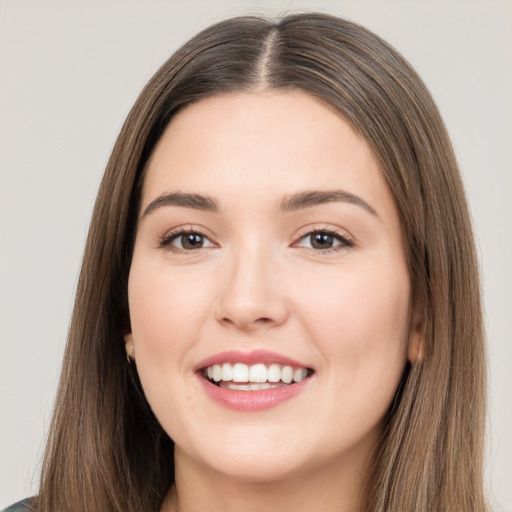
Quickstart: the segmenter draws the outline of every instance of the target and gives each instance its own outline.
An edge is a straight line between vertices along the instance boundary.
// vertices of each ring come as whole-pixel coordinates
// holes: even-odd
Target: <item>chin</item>
[[[245,457],[228,457],[221,461],[204,461],[210,468],[218,474],[228,478],[234,482],[253,484],[277,482],[290,479],[305,472],[306,465],[301,460],[281,460],[267,455],[251,458]]]
[[[216,436],[211,430],[208,435],[213,435],[211,442],[205,443],[206,439],[200,440],[196,438],[196,442],[186,442],[179,447],[176,443],[176,456],[182,461],[188,460],[201,466],[208,471],[237,482],[262,483],[282,480],[302,472],[315,453],[309,454],[303,449],[308,443],[304,440],[290,438],[289,434],[283,439],[283,433],[271,432],[260,429],[237,429],[233,432],[226,428],[223,435]]]

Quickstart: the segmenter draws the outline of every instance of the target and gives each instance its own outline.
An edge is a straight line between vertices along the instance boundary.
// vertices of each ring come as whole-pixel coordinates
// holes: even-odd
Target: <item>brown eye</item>
[[[205,236],[196,232],[180,232],[172,235],[164,240],[161,246],[166,246],[184,251],[191,251],[208,247],[212,247],[215,245]]]
[[[196,249],[203,247],[204,241],[204,236],[194,233],[189,234],[185,234],[177,239],[181,239],[181,244],[183,249],[188,250]]]
[[[353,247],[354,243],[350,240],[339,234],[328,231],[315,231],[307,234],[299,240],[298,246],[310,248],[319,251],[323,251],[346,247]]]
[[[333,235],[326,233],[320,232],[322,233],[316,233],[309,235],[311,247],[315,249],[327,249],[332,248],[335,240]]]

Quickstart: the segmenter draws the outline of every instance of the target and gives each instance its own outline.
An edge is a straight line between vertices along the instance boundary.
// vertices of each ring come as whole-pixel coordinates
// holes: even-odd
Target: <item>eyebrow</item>
[[[280,211],[295,211],[319,205],[335,202],[343,202],[356,205],[361,207],[373,215],[378,216],[376,210],[360,197],[342,190],[331,190],[329,191],[307,191],[287,196],[281,201],[279,207]],[[152,201],[146,208],[142,216],[148,215],[159,208],[166,206],[174,206],[190,208],[210,212],[218,212],[220,208],[218,202],[213,198],[199,194],[174,192],[161,195]]]
[[[173,192],[171,193],[162,195],[153,200],[144,210],[143,217],[153,212],[159,208],[166,206],[174,206],[190,208],[200,210],[202,211],[215,212],[219,211],[219,206],[216,200],[210,197],[192,193]]]
[[[341,190],[332,190],[328,191],[307,191],[287,196],[280,202],[280,211],[294,211],[328,203],[337,202],[343,202],[353,204],[361,207],[373,215],[378,217],[377,211],[365,201],[361,198],[348,192]]]

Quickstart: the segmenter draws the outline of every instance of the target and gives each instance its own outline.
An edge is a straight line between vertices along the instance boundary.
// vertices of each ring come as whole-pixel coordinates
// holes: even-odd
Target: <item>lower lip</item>
[[[247,412],[254,411],[259,411],[272,408],[296,396],[308,386],[311,376],[298,383],[264,390],[242,391],[222,388],[213,384],[198,373],[197,375],[205,391],[210,398],[221,405],[232,410]]]

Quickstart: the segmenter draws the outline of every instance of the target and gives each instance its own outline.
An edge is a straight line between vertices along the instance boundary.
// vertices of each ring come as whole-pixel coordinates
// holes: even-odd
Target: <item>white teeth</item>
[[[307,370],[303,368],[299,368],[294,371],[293,381],[299,383],[297,382],[301,382],[307,375]]]
[[[219,365],[217,364],[213,366],[213,380],[216,382],[218,382],[222,380],[222,367]]]
[[[271,364],[268,369],[267,373],[267,377],[269,382],[276,383],[280,381],[281,379],[281,369],[280,365],[276,364]]]
[[[240,363],[236,363],[233,367],[233,381],[236,382],[248,382],[249,380],[249,368],[246,364]]]
[[[215,364],[209,367],[204,370],[204,376],[222,386],[231,389],[245,390],[268,389],[276,384],[281,385],[302,382],[308,375],[308,370],[305,368],[297,368],[287,365],[283,366],[274,363],[267,366],[262,363],[255,364],[250,366],[243,363],[225,363],[221,364]],[[227,385],[232,382],[241,384]]]
[[[251,391],[269,389],[275,387],[279,387],[267,382],[263,383],[239,384],[231,382],[221,383],[221,387],[233,390],[246,391]]]
[[[229,389],[234,389],[244,391],[250,391],[252,390],[250,385],[241,385],[243,384],[237,385],[233,384],[228,386]]]
[[[232,381],[233,379],[233,372],[232,365],[228,363],[224,363],[222,367],[222,381]]]
[[[282,370],[281,375],[281,379],[284,383],[289,384],[291,383],[293,379],[294,371],[292,367],[290,366],[284,366]]]
[[[251,366],[249,370],[249,382],[258,383],[263,383],[267,381],[267,367],[263,364],[257,364]]]
[[[269,382],[265,382],[263,383],[250,385],[251,388],[258,390],[269,389],[273,387],[272,384],[268,383]]]

